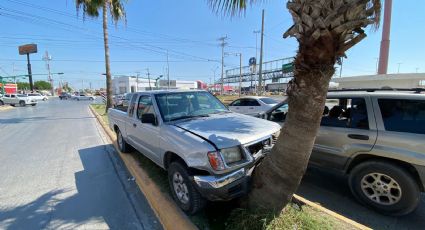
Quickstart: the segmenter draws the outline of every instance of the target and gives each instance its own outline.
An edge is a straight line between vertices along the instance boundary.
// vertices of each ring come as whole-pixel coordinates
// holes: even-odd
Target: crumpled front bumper
[[[249,168],[242,168],[228,174],[221,176],[214,176],[210,175],[202,176],[193,176],[193,180],[199,191],[206,199],[213,201],[224,201],[229,200],[245,195],[249,192],[250,188],[251,175],[253,171],[254,167]]]

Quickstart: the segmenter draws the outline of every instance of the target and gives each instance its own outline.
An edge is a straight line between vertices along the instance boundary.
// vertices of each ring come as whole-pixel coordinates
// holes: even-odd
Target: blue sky
[[[114,75],[133,75],[139,72],[141,76],[146,75],[147,67],[153,76],[165,74],[167,49],[169,54],[171,79],[200,80],[208,82],[213,78],[213,70],[217,68],[216,77],[220,75],[221,49],[218,44],[218,38],[225,35],[229,37],[226,52],[242,52],[244,65],[248,63],[249,57],[255,56],[256,37],[253,31],[261,28],[261,10],[266,9],[265,24],[264,57],[265,61],[294,56],[297,48],[296,39],[282,39],[282,34],[291,24],[292,20],[285,7],[286,1],[264,1],[249,8],[243,16],[230,18],[215,14],[209,7],[206,0],[184,0],[174,1],[168,0],[145,1],[129,0],[125,5],[127,13],[127,23],[119,22],[116,26],[110,25],[111,70]],[[18,55],[18,45],[33,43],[38,44],[38,53],[31,55],[33,73],[46,73],[45,63],[41,60],[46,49],[52,57],[51,66],[52,72],[65,72],[63,76],[54,76],[56,82],[61,79],[68,82],[76,88],[89,87],[89,82],[95,88],[105,85],[102,74],[105,70],[101,18],[83,20],[82,14],[77,16],[74,0],[1,0],[0,7],[0,75],[26,74],[25,56]],[[411,0],[408,5],[403,1],[393,1],[393,9],[390,56],[388,73],[396,73],[400,62],[400,73],[425,72],[425,63],[423,59],[425,52],[424,38],[425,32],[421,24],[425,22],[425,1]],[[344,60],[342,76],[375,74],[381,36],[381,29],[375,32],[368,30],[368,37],[347,53],[348,59]],[[226,68],[239,67],[239,57],[230,56],[225,58]],[[35,79],[46,79],[46,76],[34,76]]]

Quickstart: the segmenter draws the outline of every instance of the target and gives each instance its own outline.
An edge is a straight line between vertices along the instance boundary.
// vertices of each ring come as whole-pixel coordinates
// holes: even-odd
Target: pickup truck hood
[[[219,149],[241,145],[260,139],[279,131],[281,127],[276,123],[261,119],[237,113],[226,113],[224,114],[212,114],[208,117],[202,117],[183,121],[173,124],[176,126],[191,132],[214,143]]]

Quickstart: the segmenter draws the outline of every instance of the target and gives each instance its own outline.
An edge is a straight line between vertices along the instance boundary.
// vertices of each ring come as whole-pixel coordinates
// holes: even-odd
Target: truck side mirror
[[[157,121],[155,115],[151,113],[146,113],[148,114],[142,114],[141,122],[144,123],[148,123],[150,124],[157,125]]]

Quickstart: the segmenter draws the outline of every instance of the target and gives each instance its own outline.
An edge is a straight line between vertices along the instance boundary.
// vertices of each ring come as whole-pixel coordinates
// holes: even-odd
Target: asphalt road
[[[305,175],[299,188],[297,194],[302,196],[313,202],[319,203],[323,206],[335,212],[373,229],[392,229],[396,230],[407,229],[425,229],[425,195],[422,194],[421,202],[416,211],[406,216],[400,217],[395,217],[385,216],[371,210],[358,203],[351,194],[347,181],[345,177],[335,173],[326,171],[322,169],[310,168]]]
[[[56,98],[46,102],[40,102],[36,107],[18,107],[5,111],[0,111],[0,229],[130,229],[162,229],[146,200],[130,177],[115,153],[112,146],[107,143],[105,135],[88,108],[89,101],[60,101]]]

